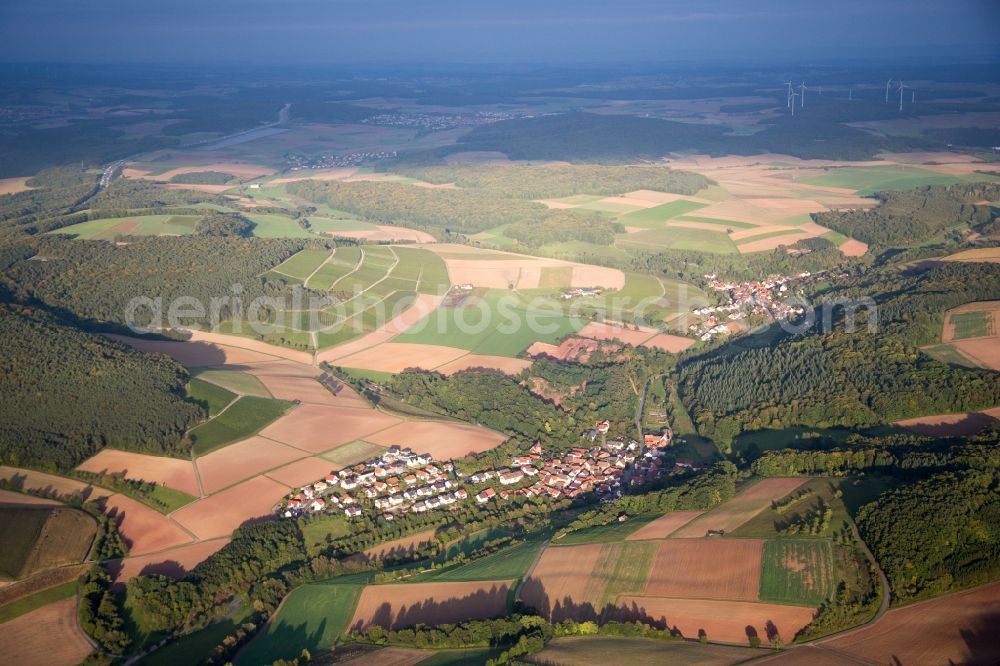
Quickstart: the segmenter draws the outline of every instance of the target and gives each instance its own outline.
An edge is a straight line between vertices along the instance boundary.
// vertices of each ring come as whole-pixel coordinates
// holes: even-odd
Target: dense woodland
[[[818,427],[875,425],[917,415],[960,412],[990,407],[1000,403],[1000,376],[996,372],[950,366],[921,353],[913,342],[922,330],[940,330],[944,310],[969,301],[1000,298],[1000,267],[989,265],[943,265],[912,275],[886,270],[877,279],[868,275],[826,295],[832,299],[869,296],[878,302],[877,332],[867,331],[866,309],[859,312],[856,331],[850,332],[839,318],[828,333],[816,326],[802,335],[782,335],[770,345],[751,340],[745,345],[726,347],[686,362],[680,368],[680,388],[684,402],[701,433],[727,446],[741,431],[785,428],[797,425]]]
[[[0,457],[5,464],[64,469],[72,467],[104,446],[155,453],[180,453],[187,450],[182,444],[184,432],[204,416],[201,409],[184,398],[187,371],[171,359],[139,352],[101,336],[87,333],[38,308],[0,303],[0,337],[3,347],[0,363]]]
[[[996,218],[998,211],[991,205],[976,202],[1000,200],[1000,183],[973,183],[945,187],[931,186],[905,191],[887,191],[876,194],[879,203],[875,208],[815,213],[812,217],[820,224],[867,243],[877,252],[892,247],[907,247],[933,241],[946,240],[948,235],[985,225]]]

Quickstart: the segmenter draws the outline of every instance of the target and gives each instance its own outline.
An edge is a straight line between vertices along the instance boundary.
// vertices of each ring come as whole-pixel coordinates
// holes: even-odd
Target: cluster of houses
[[[508,112],[486,111],[480,111],[473,113],[454,114],[406,113],[385,113],[376,115],[361,121],[366,124],[417,129],[424,131],[438,131],[461,128],[477,127],[483,125],[516,118],[517,114]]]
[[[544,458],[541,444],[537,443],[525,454],[513,454],[508,467],[465,475],[451,463],[435,461],[430,455],[399,446],[391,446],[380,456],[328,474],[322,479],[303,487],[284,501],[278,512],[287,518],[314,513],[341,513],[350,518],[358,517],[373,508],[386,522],[406,513],[419,513],[446,508],[459,502],[472,500],[479,504],[519,497],[575,498],[588,493],[598,493],[603,501],[620,497],[629,471],[632,485],[642,485],[663,473],[662,452],[674,442],[669,428],[659,435],[646,435],[644,443],[613,440],[589,447],[574,448],[558,457]],[[606,434],[610,428],[609,421],[598,421],[592,432]]]
[[[802,314],[805,310],[800,306],[783,302],[779,299],[790,290],[790,282],[797,281],[800,287],[815,281],[820,276],[806,271],[792,276],[774,276],[758,281],[738,282],[721,280],[714,274],[705,274],[712,290],[726,295],[729,301],[716,305],[710,305],[694,309],[693,313],[703,318],[700,324],[690,324],[689,331],[705,342],[718,335],[728,335],[734,331],[733,322],[758,316],[778,320],[788,319]]]
[[[314,169],[357,166],[397,158],[397,151],[359,151],[346,154],[338,155],[324,154],[313,156],[307,156],[296,153],[289,153],[284,156],[284,160],[289,166],[289,170],[294,171],[305,169]]]
[[[579,287],[568,289],[563,291],[561,297],[567,300],[577,297],[594,297],[599,296],[602,292],[602,288],[590,287]]]

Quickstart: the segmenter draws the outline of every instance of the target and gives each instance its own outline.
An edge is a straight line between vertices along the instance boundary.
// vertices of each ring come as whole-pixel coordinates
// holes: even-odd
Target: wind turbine
[[[792,91],[790,94],[790,101],[791,115],[794,116],[795,110],[795,97],[802,97],[799,93]]]
[[[893,79],[888,79],[886,85],[885,102],[888,103],[889,99],[889,91],[892,80]]]
[[[853,99],[853,88],[849,88],[849,101],[852,101]]]
[[[800,108],[804,108],[805,100],[805,92],[807,88],[803,81],[800,85],[800,93],[799,95],[801,99]]]
[[[792,94],[793,96],[792,87],[792,83],[790,80],[785,84],[787,85],[786,104],[786,108],[791,106],[792,102]]]
[[[900,80],[898,89],[900,96],[899,111],[903,111],[903,97],[904,89],[909,88],[912,90],[912,87],[904,85],[904,83]]]

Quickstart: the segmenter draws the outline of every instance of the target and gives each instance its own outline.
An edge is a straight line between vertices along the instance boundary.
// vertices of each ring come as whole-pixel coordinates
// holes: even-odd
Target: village
[[[360,121],[365,124],[394,127],[417,129],[423,131],[440,131],[461,128],[468,128],[518,118],[517,114],[499,111],[479,111],[474,113],[456,114],[439,113],[435,114],[415,113],[382,113]]]
[[[803,305],[795,305],[781,301],[782,297],[788,295],[793,286],[797,287],[796,295],[801,297],[803,288],[827,276],[823,273],[802,272],[792,276],[773,276],[757,281],[737,282],[718,279],[717,274],[704,274],[709,287],[727,301],[723,303],[696,308],[691,312],[702,317],[701,323],[689,325],[688,330],[702,341],[707,341],[716,336],[742,332],[759,323],[791,319],[805,313]]]
[[[681,472],[696,466],[692,461],[679,459],[670,467],[663,464],[663,454],[675,442],[669,427],[660,434],[645,435],[643,443],[607,438],[611,423],[604,419],[583,435],[593,446],[572,448],[560,456],[544,459],[541,443],[535,443],[526,454],[513,454],[508,467],[480,471],[466,475],[449,462],[437,461],[428,454],[393,445],[379,456],[329,474],[286,498],[276,511],[285,518],[322,513],[342,513],[350,519],[369,513],[380,515],[383,521],[392,521],[401,515],[445,509],[459,502],[473,501],[481,505],[494,501],[506,501],[516,497],[532,498],[541,497],[575,499],[594,492],[601,501],[611,501],[622,496],[624,486],[638,487],[648,484],[668,472]]]
[[[359,166],[396,158],[397,151],[361,151],[338,155],[330,155],[324,154],[308,157],[298,153],[288,153],[283,156],[289,170],[294,171],[306,169],[317,169]]]

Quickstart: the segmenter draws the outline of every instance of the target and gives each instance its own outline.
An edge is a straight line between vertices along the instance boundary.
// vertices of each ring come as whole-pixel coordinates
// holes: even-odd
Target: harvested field
[[[435,243],[436,239],[430,234],[420,230],[397,226],[377,225],[376,229],[337,231],[325,232],[330,236],[337,238],[347,238],[375,242],[409,242],[421,244]]]
[[[851,655],[885,664],[995,664],[1000,662],[1000,643],[996,639],[997,622],[1000,617],[1000,581],[890,611],[874,624],[822,642],[818,647],[829,647]]]
[[[7,663],[22,666],[74,666],[82,662],[93,650],[90,642],[78,625],[77,616],[78,609],[77,598],[73,597],[46,605],[0,625],[0,651]]]
[[[757,252],[776,249],[781,246],[786,246],[791,245],[803,239],[815,236],[807,232],[797,232],[773,236],[756,240],[752,240],[742,243],[737,246],[741,253]]]
[[[1000,370],[1000,345],[996,336],[989,338],[982,338],[957,341],[953,343],[954,347],[965,356],[983,367],[995,370]]]
[[[397,444],[411,447],[414,451],[430,453],[436,460],[446,460],[484,451],[491,449],[506,441],[507,437],[499,433],[474,425],[447,422],[423,421],[408,421],[363,438],[370,442],[386,446]]]
[[[165,354],[170,356],[186,367],[199,367],[229,365],[276,360],[273,356],[245,349],[204,342],[193,342],[146,340],[113,334],[106,334],[111,338],[144,352]]]
[[[947,343],[973,337],[996,336],[998,332],[993,322],[1000,319],[1000,301],[981,301],[968,303],[952,309],[947,312],[942,336],[942,342]]]
[[[428,315],[438,307],[445,298],[441,295],[418,294],[416,299],[409,308],[376,330],[363,336],[319,353],[316,357],[318,361],[334,362],[338,365],[343,365],[339,360],[343,358],[388,341],[396,335],[408,329]]]
[[[169,457],[148,455],[108,448],[100,451],[94,456],[80,464],[76,469],[97,473],[107,472],[114,474],[124,474],[126,478],[151,482],[180,491],[195,497],[201,495],[192,462]]]
[[[49,506],[59,506],[62,504],[58,501],[7,490],[0,490],[0,505]]]
[[[252,179],[273,174],[274,169],[258,165],[239,162],[210,162],[202,165],[178,167],[153,176],[148,171],[144,173],[132,168],[126,169],[125,177],[143,178],[165,182],[170,180],[175,176],[183,174],[210,171],[226,173],[242,179]],[[186,159],[193,160],[198,159],[194,156],[189,155]]]
[[[230,542],[228,536],[179,546],[159,553],[127,558],[110,563],[108,568],[116,584],[119,588],[137,575],[158,574],[178,579]]]
[[[624,273],[619,270],[552,259],[545,259],[497,251],[477,251],[472,248],[462,248],[459,254],[453,246],[443,245],[429,248],[444,259],[452,284],[471,284],[478,287],[507,289],[511,283],[520,289],[538,288],[542,268],[572,267],[571,287],[602,287],[608,289],[622,289],[625,281]]]
[[[607,323],[589,322],[578,332],[580,336],[601,340],[618,340],[636,346],[652,338],[657,332],[653,329],[642,327],[638,331],[622,326]]]
[[[0,179],[0,196],[18,193],[32,189],[25,183],[32,177],[23,177],[19,178],[10,178]]]
[[[249,338],[231,335],[201,331],[192,331],[190,340],[194,342],[201,342],[238,348],[245,351],[249,351],[274,357],[282,358],[310,366],[314,362],[312,353],[288,349]],[[238,363],[247,361],[230,361],[230,363]]]
[[[762,556],[764,541],[756,539],[711,539],[707,540],[664,540],[660,544],[644,593],[648,596],[752,601],[757,601],[759,592]]]
[[[611,637],[606,636],[556,638],[548,643],[543,651],[536,655],[539,663],[563,666],[607,666],[611,664],[627,664],[631,666],[729,666],[762,654],[749,648],[718,645],[702,645],[691,642],[669,642],[656,639]]]
[[[109,515],[117,519],[119,526],[119,531],[129,546],[130,554],[140,555],[191,542],[191,536],[169,518],[131,498],[116,493],[104,502],[103,510]]]
[[[450,375],[460,371],[472,368],[483,368],[497,370],[509,375],[517,375],[532,364],[529,360],[498,356],[469,354],[454,361],[445,364],[436,368],[437,371],[446,375]]]
[[[368,439],[367,435],[383,430],[400,422],[398,418],[370,409],[359,409],[355,407],[332,407],[316,405],[301,405],[276,421],[260,432],[260,435],[312,453],[321,453],[343,444],[359,439]]]
[[[620,605],[626,617],[645,618],[679,630],[684,637],[697,638],[700,631],[704,631],[709,640],[744,644],[748,642],[748,626],[760,637],[763,644],[768,644],[766,628],[769,621],[777,628],[779,634],[787,641],[813,619],[814,609],[806,607],[738,601],[730,601],[635,596],[622,598]]]
[[[525,580],[519,592],[519,598],[555,622],[576,616],[580,607],[586,605],[592,615],[599,596],[603,595],[603,590],[596,591],[592,589],[590,575],[597,565],[605,544],[587,544],[578,546],[549,547],[544,550],[541,557]]]
[[[395,373],[411,368],[432,369],[456,360],[466,354],[467,350],[437,345],[429,345],[414,343],[385,342],[345,357],[337,358],[337,364],[344,367]]]
[[[317,372],[315,368],[287,362],[257,364],[246,369],[248,373],[258,378],[271,394],[276,398],[287,400],[298,400],[304,403],[327,405],[339,405],[342,401],[336,397],[317,380]]]
[[[97,529],[96,521],[87,512],[57,504],[53,505],[31,505],[21,504],[0,506],[0,532],[3,536],[4,549],[0,549],[0,575],[16,579],[25,578],[57,567],[78,564],[86,559]]]
[[[920,434],[938,437],[959,436],[968,436],[977,434],[986,428],[996,425],[1000,417],[1000,407],[982,411],[983,412],[950,414],[918,417],[895,422],[894,424]]]
[[[486,581],[482,582],[446,582],[382,585],[369,585],[364,588],[349,627],[356,631],[372,625],[393,629],[420,624],[432,625],[457,622],[472,619],[485,619],[506,614],[510,581]]]
[[[196,464],[206,493],[211,494],[268,470],[276,468],[303,457],[305,453],[300,450],[260,436],[254,436],[197,458]]]
[[[414,666],[434,656],[437,652],[429,650],[410,648],[388,647],[373,651],[355,658],[342,662],[343,666]]]
[[[667,334],[658,334],[643,342],[641,346],[660,349],[672,353],[678,353],[686,349],[694,344],[695,340],[686,337]]]
[[[230,487],[216,494],[183,507],[172,514],[173,519],[202,539],[232,535],[232,531],[244,523],[270,516],[272,507],[288,492],[288,488],[272,480],[261,476]]]
[[[377,545],[365,550],[363,554],[372,559],[398,558],[411,554],[416,550],[430,543],[435,535],[435,530],[431,529]]]
[[[947,256],[942,260],[946,261],[978,262],[991,263],[996,263],[1000,262],[1000,248],[993,247],[991,248],[977,248],[963,251]]]
[[[672,536],[679,538],[689,538],[704,537],[709,530],[732,531],[745,523],[770,505],[773,500],[780,499],[807,481],[803,478],[770,478],[759,482],[744,490],[728,501],[713,509],[676,531]]]
[[[864,255],[868,249],[868,245],[864,242],[852,239],[850,239],[838,245],[838,248],[844,256],[851,257],[856,257]]]
[[[674,511],[663,516],[645,525],[635,532],[625,538],[628,540],[662,539],[665,538],[678,529],[703,513],[703,511]]]
[[[12,481],[27,490],[39,490],[56,493],[63,496],[79,493],[86,499],[95,499],[112,496],[113,492],[78,481],[36,471],[7,466],[0,466],[0,479]]]
[[[335,168],[310,170],[301,176],[290,176],[277,178],[268,182],[268,186],[275,186],[303,180],[340,180],[352,176],[357,170],[357,168],[350,167]]]
[[[327,460],[316,457],[309,457],[288,464],[278,469],[268,472],[265,476],[293,488],[297,488],[321,479],[336,467]]]

